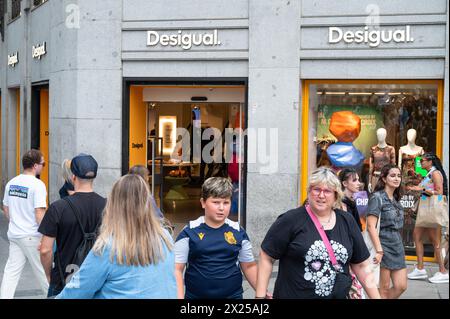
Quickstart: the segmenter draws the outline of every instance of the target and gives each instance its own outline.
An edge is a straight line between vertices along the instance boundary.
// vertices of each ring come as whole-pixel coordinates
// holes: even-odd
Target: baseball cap
[[[96,177],[97,173],[98,164],[96,160],[92,156],[87,154],[81,153],[73,158],[71,162],[71,170],[74,175],[80,178],[85,179],[92,179]]]

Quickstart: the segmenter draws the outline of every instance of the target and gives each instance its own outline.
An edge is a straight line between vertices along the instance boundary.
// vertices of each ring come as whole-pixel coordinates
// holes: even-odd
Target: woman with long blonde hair
[[[126,175],[114,184],[105,209],[99,236],[93,248],[86,258],[81,267],[57,298],[163,298],[176,298],[177,289],[174,273],[175,262],[174,264],[173,241],[168,232],[162,228],[149,202],[150,193],[147,183],[139,175]]]

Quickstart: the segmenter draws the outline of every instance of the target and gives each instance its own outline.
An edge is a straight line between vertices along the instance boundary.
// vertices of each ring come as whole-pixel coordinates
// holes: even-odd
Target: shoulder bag
[[[336,274],[335,281],[332,292],[330,297],[334,299],[348,299],[351,286],[352,286],[352,278],[349,274],[345,272],[342,266],[338,264],[334,253],[328,238],[320,223],[317,218],[312,212],[309,205],[307,205],[306,209],[315,226],[321,237],[323,242],[325,245],[329,255]]]

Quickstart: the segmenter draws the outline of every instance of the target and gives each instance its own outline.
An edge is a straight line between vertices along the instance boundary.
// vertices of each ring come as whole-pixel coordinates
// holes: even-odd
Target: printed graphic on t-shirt
[[[322,240],[316,240],[312,246],[309,249],[305,258],[305,268],[304,279],[315,284],[315,291],[316,295],[323,297],[329,296],[333,289],[336,275],[336,271],[333,266],[330,259],[329,254]],[[339,265],[346,264],[349,256],[346,248],[338,242],[331,240],[330,242]]]
[[[28,194],[29,188],[27,187],[16,185],[10,185],[9,193],[9,196],[17,197],[26,199],[28,198]]]

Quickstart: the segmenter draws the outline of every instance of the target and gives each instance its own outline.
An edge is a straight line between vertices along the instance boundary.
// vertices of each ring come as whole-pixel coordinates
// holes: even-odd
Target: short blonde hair
[[[310,176],[308,186],[308,194],[311,190],[311,188],[320,185],[325,185],[330,188],[334,190],[335,194],[336,201],[333,207],[336,208],[342,208],[342,200],[344,196],[339,178],[336,175],[330,168],[326,167],[319,167],[318,169],[314,170]]]

